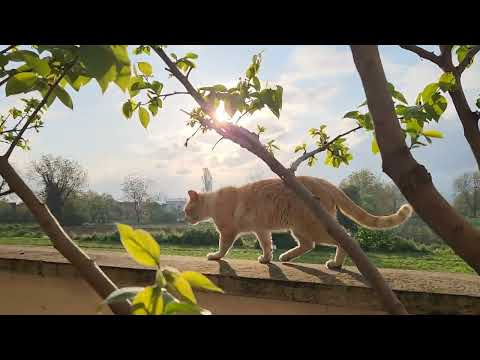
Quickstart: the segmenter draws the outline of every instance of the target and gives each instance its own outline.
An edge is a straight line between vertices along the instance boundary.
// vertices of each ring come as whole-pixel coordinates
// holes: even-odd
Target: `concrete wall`
[[[0,272],[0,315],[95,315],[97,305],[101,300],[81,278],[77,277],[42,276],[33,274],[10,272]],[[383,312],[369,311],[360,309],[336,307],[314,304],[265,299],[241,296],[234,296],[196,292],[200,304],[217,315],[240,315],[244,314],[255,315],[289,315],[293,314],[304,315],[339,314],[379,314]],[[110,309],[106,308],[101,312],[105,314],[111,314]]]

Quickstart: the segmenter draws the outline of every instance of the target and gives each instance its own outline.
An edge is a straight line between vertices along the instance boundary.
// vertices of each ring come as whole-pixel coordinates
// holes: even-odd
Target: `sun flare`
[[[222,101],[220,101],[220,103],[216,110],[215,115],[217,121],[221,122],[225,122],[229,120],[230,120],[231,117],[229,115],[225,110],[224,102]]]

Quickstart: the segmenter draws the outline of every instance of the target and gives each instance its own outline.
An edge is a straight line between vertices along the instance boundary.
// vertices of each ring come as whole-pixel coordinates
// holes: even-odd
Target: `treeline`
[[[76,225],[81,225],[86,223],[99,224],[106,224],[114,222],[120,222],[134,224],[138,224],[138,218],[134,203],[126,201],[124,202],[115,200],[110,194],[101,194],[91,191],[74,194],[66,200],[62,212],[62,224],[67,226]],[[154,201],[146,201],[142,208],[141,219],[141,223],[146,224],[155,224],[174,223],[183,218],[181,212],[174,209],[169,209],[162,205]],[[35,221],[32,215],[25,205],[21,203],[16,205],[5,201],[0,201],[0,223],[31,223]]]

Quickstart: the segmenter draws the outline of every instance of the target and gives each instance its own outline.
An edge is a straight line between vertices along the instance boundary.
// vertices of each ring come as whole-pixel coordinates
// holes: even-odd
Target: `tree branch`
[[[328,142],[324,145],[310,152],[307,152],[298,158],[291,164],[290,169],[293,173],[295,173],[302,162],[319,153],[324,151],[337,140],[342,137],[354,132],[362,128],[361,126],[357,126],[357,127],[336,136],[335,138]]]
[[[351,238],[343,227],[339,225],[335,218],[328,213],[320,202],[315,199],[312,194],[303,184],[298,181],[293,173],[287,169],[274,157],[267,150],[261,142],[256,134],[246,129],[231,123],[223,123],[215,120],[215,109],[203,99],[186,77],[182,74],[164,51],[155,45],[150,45],[165,63],[172,73],[191,95],[200,106],[205,113],[209,115],[211,119],[204,119],[200,122],[208,128],[212,129],[222,136],[236,143],[254,154],[264,161],[272,171],[276,173],[285,184],[289,188],[307,205],[319,222],[323,224],[328,234],[333,237],[352,259],[361,273],[378,293],[387,311],[393,314],[407,314],[406,310],[387,284],[378,270],[372,264],[356,242]]]
[[[22,128],[15,138],[7,151],[3,156],[8,159],[20,140],[30,124],[34,119],[40,110],[47,102],[49,97],[56,87],[60,82],[66,74],[73,66],[76,63],[77,59],[76,59],[66,66],[61,74],[52,85],[48,91],[43,99],[35,109],[32,114],[31,114]]]
[[[480,50],[480,45],[475,45],[477,46],[472,47],[467,54],[463,60],[456,68],[459,74],[462,74],[463,72],[470,63],[474,57]]]
[[[430,52],[418,46],[414,45],[400,45],[400,47],[406,50],[413,52],[419,56],[424,59],[426,59],[436,64],[440,67],[442,67],[441,57],[436,55],[432,52]]]

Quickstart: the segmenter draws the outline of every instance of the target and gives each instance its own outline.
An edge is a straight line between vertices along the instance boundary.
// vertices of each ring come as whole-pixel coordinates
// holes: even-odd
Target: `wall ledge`
[[[322,265],[299,263],[281,263],[261,264],[255,261],[226,259],[221,261],[208,261],[204,258],[180,256],[161,256],[161,264],[175,267],[182,271],[191,270],[203,273],[224,289],[227,294],[252,297],[358,308],[379,311],[382,307],[375,293],[365,282],[356,267],[346,267],[340,271],[333,271]],[[381,269],[382,274],[411,314],[480,314],[480,277],[466,274],[430,272],[409,270]],[[52,247],[0,245],[0,271],[36,274],[40,276],[78,277],[76,270]],[[136,263],[123,251],[114,251],[86,249],[86,251],[119,286],[145,285],[154,281],[154,271]]]

